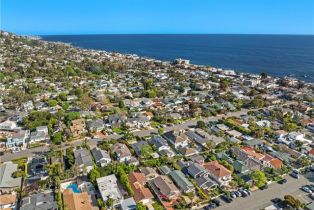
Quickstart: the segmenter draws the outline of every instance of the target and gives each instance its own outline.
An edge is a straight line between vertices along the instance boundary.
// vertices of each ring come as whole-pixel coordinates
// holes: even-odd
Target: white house
[[[97,178],[97,182],[98,188],[100,192],[103,202],[106,203],[109,198],[112,198],[114,201],[114,207],[118,206],[121,202],[123,200],[123,196],[119,188],[117,183],[117,179],[115,175],[113,174],[108,176]]]

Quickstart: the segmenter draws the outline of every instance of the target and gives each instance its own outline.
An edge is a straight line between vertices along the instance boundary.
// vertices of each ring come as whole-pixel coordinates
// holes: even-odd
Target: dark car
[[[268,185],[267,184],[262,186],[259,188],[262,190],[268,189]]]
[[[217,199],[213,199],[212,202],[213,203],[217,205],[218,206],[220,206],[220,201]]]
[[[215,203],[210,203],[209,205],[204,207],[205,210],[215,209],[217,206]]]
[[[240,190],[241,196],[243,197],[247,197],[248,195],[248,193],[244,190]]]
[[[242,194],[238,191],[233,192],[238,196],[236,197],[240,197],[241,195]]]
[[[294,173],[294,172],[289,175],[292,176],[294,178],[299,179],[299,174],[298,173]]]
[[[288,181],[286,179],[282,179],[277,182],[280,184],[284,184]]]
[[[275,198],[270,201],[273,202],[275,204],[282,202],[282,199],[278,198]]]
[[[230,203],[234,200],[233,199],[225,194],[224,193],[221,197],[225,202]]]

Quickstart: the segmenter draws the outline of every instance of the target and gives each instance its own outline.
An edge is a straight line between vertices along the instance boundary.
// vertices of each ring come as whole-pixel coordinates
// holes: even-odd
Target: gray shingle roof
[[[181,171],[177,170],[170,172],[170,174],[169,174],[176,184],[181,190],[186,191],[193,189],[194,189],[194,188],[193,184],[189,181]]]
[[[20,187],[21,183],[21,177],[17,178],[13,178],[12,175],[13,172],[17,171],[17,169],[18,165],[11,162],[6,162],[0,165],[0,188],[11,188]]]

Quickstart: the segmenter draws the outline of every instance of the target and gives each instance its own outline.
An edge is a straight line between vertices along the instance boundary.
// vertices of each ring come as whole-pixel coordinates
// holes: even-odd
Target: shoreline
[[[80,46],[75,45],[75,44],[70,42],[56,41],[50,41],[45,39],[44,36],[84,36],[86,35],[48,35],[30,36],[25,36],[23,37],[31,38],[47,42],[55,43],[64,45],[69,46],[83,50],[112,54],[118,54],[125,57],[132,56],[138,57],[140,59],[145,59],[150,61],[163,62],[171,63],[170,60],[163,59],[159,59],[152,57],[139,55],[135,53],[126,53],[113,51],[101,50],[92,48],[88,48]],[[264,72],[262,71],[258,73],[248,72],[242,70],[212,66],[209,64],[194,64],[192,63],[188,65],[192,65],[196,68],[202,68],[210,66],[212,68],[221,70],[226,71],[234,71],[240,75],[245,75],[254,76],[259,75]],[[274,34],[276,35],[268,34],[265,35],[261,34],[160,34],[160,35],[176,35],[188,36],[193,35],[197,36],[208,35],[237,35],[241,36],[246,35],[251,36],[249,35],[272,36],[314,36],[314,35],[288,35]],[[269,77],[277,79],[286,79],[299,81],[305,83],[303,84],[314,86],[314,81],[310,82],[299,78],[292,75],[294,74],[287,74],[283,76],[275,76],[269,72],[265,72]],[[101,36],[106,35],[110,36],[111,35],[116,36],[114,35],[123,36],[128,36],[129,34],[91,34],[86,36]],[[159,35],[159,34],[131,34],[129,35]],[[308,77],[305,73],[302,77]]]

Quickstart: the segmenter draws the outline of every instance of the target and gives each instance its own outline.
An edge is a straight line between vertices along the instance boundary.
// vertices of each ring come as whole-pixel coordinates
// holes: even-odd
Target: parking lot
[[[300,186],[301,187],[308,184],[313,184],[313,180],[309,181],[308,177],[313,177],[313,174],[308,174],[306,179],[303,175],[298,179],[293,178],[289,176],[284,177],[288,180],[286,184],[282,184],[274,183],[270,184],[268,189],[262,190],[258,190],[254,192],[250,196],[243,198],[239,197],[232,200],[234,201],[230,203],[221,202],[221,206],[215,209],[220,210],[255,210],[262,209],[272,204],[271,200],[274,198],[279,198],[283,199],[284,195],[291,195],[299,199],[301,202],[308,203],[312,201],[304,191],[300,190]]]

